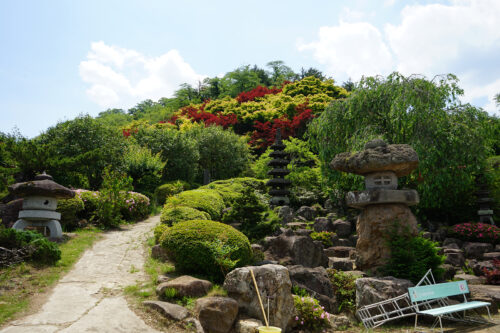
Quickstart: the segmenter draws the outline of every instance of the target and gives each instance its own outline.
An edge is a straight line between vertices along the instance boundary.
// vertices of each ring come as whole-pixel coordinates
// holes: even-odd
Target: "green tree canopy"
[[[404,143],[409,144],[417,151],[420,161],[418,169],[410,175],[400,180],[400,187],[409,187],[418,190],[422,201],[417,207],[420,216],[432,219],[462,220],[474,217],[474,176],[479,172],[490,153],[493,142],[491,132],[494,124],[498,122],[498,118],[492,118],[485,112],[468,104],[462,104],[458,98],[463,92],[458,85],[458,80],[454,75],[439,76],[431,80],[418,76],[406,77],[398,73],[393,73],[386,78],[378,77],[363,78],[347,99],[334,101],[310,126],[310,137],[319,152],[323,170],[329,181],[333,196],[342,199],[347,191],[362,188],[361,177],[344,174],[329,169],[328,164],[335,155],[341,152],[361,150],[366,142],[374,138],[381,138],[392,144]]]

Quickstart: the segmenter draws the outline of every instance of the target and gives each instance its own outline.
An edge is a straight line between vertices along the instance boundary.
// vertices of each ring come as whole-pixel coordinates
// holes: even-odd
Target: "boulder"
[[[354,260],[347,258],[340,258],[330,257],[329,260],[329,267],[337,270],[344,271],[350,271],[354,270]]]
[[[307,267],[327,266],[328,263],[328,259],[323,252],[323,245],[319,242],[313,241],[310,237],[304,236],[289,236],[281,235],[271,239],[267,239],[265,255],[267,260],[273,260],[292,265],[301,265]]]
[[[299,229],[294,231],[294,234],[298,236],[310,236],[310,235],[313,231],[314,230],[306,229]]]
[[[491,260],[495,259],[500,260],[500,252],[488,252],[483,254],[483,259],[486,260]]]
[[[292,222],[294,217],[293,212],[293,210],[288,206],[281,206],[277,208],[278,212],[278,215],[281,219],[283,225],[285,225],[290,222]]]
[[[351,323],[348,317],[344,315],[331,315],[328,319],[332,330],[335,331],[345,331],[346,329],[347,328],[351,326]]]
[[[286,227],[292,230],[305,228],[307,227],[307,223],[305,222],[300,222],[294,221],[296,222],[291,222],[286,224]]]
[[[445,263],[448,264],[452,265],[456,267],[460,267],[464,266],[465,262],[465,257],[462,250],[454,249],[444,249],[444,253],[446,256]]]
[[[325,217],[317,217],[315,220],[313,227],[314,231],[319,232],[333,232],[334,230],[333,224],[332,221]]]
[[[235,333],[256,333],[258,332],[257,328],[264,325],[263,324],[260,320],[249,318],[247,319],[241,319],[236,322],[235,327]]]
[[[195,278],[190,276],[185,275],[169,281],[159,284],[156,289],[156,294],[163,298],[166,289],[171,288],[176,289],[178,297],[200,297],[206,295],[212,287],[212,283],[209,281]]]
[[[345,246],[334,246],[328,248],[324,250],[324,252],[328,257],[347,258],[352,258],[355,251],[355,247]]]
[[[469,265],[472,269],[475,275],[480,276],[484,276],[484,269],[490,270],[494,270],[496,268],[495,267],[492,261],[479,261],[471,260],[470,262],[469,260]]]
[[[331,312],[337,312],[338,307],[332,286],[326,270],[324,267],[309,268],[298,265],[288,267],[292,284],[292,285],[304,289],[312,296],[318,300],[322,306],[324,306],[326,311]]]
[[[361,307],[383,301],[408,293],[408,288],[415,286],[411,281],[403,279],[399,279],[392,277],[384,277],[382,278],[358,278],[355,283],[356,285],[356,306],[359,310]]]
[[[343,238],[339,238],[337,235],[333,235],[332,238],[332,243],[334,247],[339,246],[350,247],[356,244],[351,241],[351,240]]]
[[[142,304],[153,309],[157,311],[165,317],[171,319],[179,321],[184,319],[188,317],[189,313],[187,309],[179,305],[166,302],[158,301],[144,301]]]
[[[455,238],[445,238],[443,242],[442,241],[442,246],[445,247],[450,244],[457,244],[459,247],[460,249],[463,245],[463,241],[459,239]]]
[[[158,260],[163,261],[169,260],[168,259],[168,255],[166,250],[159,244],[155,245],[151,248],[151,257]]]
[[[489,243],[470,242],[466,242],[464,245],[464,250],[466,258],[475,259],[482,259],[484,253],[489,252],[493,250],[493,245]]]
[[[198,319],[191,317],[185,320],[186,323],[190,324],[192,328],[191,328],[190,332],[194,331],[191,329],[194,328],[196,333],[205,333],[205,332],[201,324]]]
[[[222,333],[226,333],[230,331],[238,313],[238,304],[234,299],[227,297],[206,297],[196,300],[195,312],[202,326],[207,332]]]
[[[450,243],[446,245],[443,245],[443,248],[446,249],[451,249],[460,250],[460,246],[458,244],[454,243]]]
[[[308,221],[313,221],[316,216],[316,211],[314,208],[307,206],[302,206],[297,210],[296,215],[300,216],[304,218]]]
[[[333,224],[334,231],[338,236],[340,238],[346,238],[350,236],[352,232],[352,228],[350,222],[338,219],[339,220],[334,221]]]
[[[382,204],[367,206],[361,213],[358,218],[357,225],[357,230],[358,240],[356,245],[357,257],[356,265],[360,270],[374,269],[383,266],[387,263],[390,256],[390,250],[387,243],[386,238],[389,232],[394,226],[394,221],[398,221],[399,230],[408,230],[411,234],[416,236],[418,234],[417,225],[417,220],[409,208],[403,204]]]
[[[250,269],[253,271],[262,299],[267,301],[267,296],[271,296],[269,304],[270,325],[279,327],[285,332],[291,318],[294,313],[294,303],[291,291],[292,286],[288,270],[284,266],[278,265],[265,265],[261,266],[245,267],[235,269],[226,276],[223,287],[228,292],[228,296],[236,300],[241,314],[264,321],[258,299],[256,296],[255,290],[250,273]]]
[[[466,280],[469,285],[481,285],[485,284],[486,280],[486,278],[482,276],[478,276],[467,274],[457,274],[456,276],[455,274],[455,279],[460,280]]]
[[[2,225],[4,225],[6,229],[7,228],[11,228],[18,219],[19,212],[22,208],[23,203],[23,199],[17,199],[9,202],[4,207],[2,216],[0,216]]]
[[[442,267],[444,271],[443,275],[443,279],[446,280],[452,280],[454,277],[456,273],[456,270],[454,266],[449,264],[443,264]]]
[[[498,313],[498,305],[500,305],[500,285],[469,285],[470,296],[469,300],[480,300],[492,303],[489,307],[491,314],[493,315]]]

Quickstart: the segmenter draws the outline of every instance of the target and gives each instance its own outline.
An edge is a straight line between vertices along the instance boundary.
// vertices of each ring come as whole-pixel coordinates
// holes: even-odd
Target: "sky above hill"
[[[108,108],[129,108],[143,100],[171,96],[181,83],[195,84],[200,79],[224,74],[246,64],[262,66],[273,60],[282,60],[296,72],[302,68],[316,67],[340,84],[350,78],[355,82],[365,75],[385,75],[397,70],[406,75],[423,74],[430,79],[439,74],[452,73],[457,75],[465,92],[464,101],[483,108],[491,114],[500,114],[492,98],[500,91],[500,0],[411,1],[393,0],[361,0],[345,1],[323,0],[298,1],[292,0],[218,1],[187,0],[181,1],[157,0],[76,0],[72,1],[0,0],[0,132],[11,132],[16,127],[23,136],[33,137],[60,121],[71,119],[84,112],[94,116]]]

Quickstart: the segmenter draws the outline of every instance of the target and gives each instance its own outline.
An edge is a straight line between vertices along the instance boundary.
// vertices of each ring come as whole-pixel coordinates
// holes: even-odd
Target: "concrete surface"
[[[91,249],[87,250],[71,271],[57,283],[46,302],[37,313],[12,322],[2,329],[0,333],[7,333],[28,332],[32,333],[75,332],[160,332],[149,327],[134,312],[130,310],[122,293],[124,287],[146,279],[143,271],[144,255],[143,242],[151,234],[151,230],[159,221],[159,215],[144,221],[128,227],[124,230],[107,232],[102,240],[98,241]]]

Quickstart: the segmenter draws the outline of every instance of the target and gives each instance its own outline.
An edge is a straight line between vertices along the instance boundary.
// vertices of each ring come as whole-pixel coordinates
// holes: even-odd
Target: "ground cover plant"
[[[80,230],[75,232],[75,237],[59,245],[60,255],[60,259],[53,265],[41,265],[31,262],[23,263],[5,268],[0,268],[0,296],[0,325],[17,314],[29,308],[33,297],[46,291],[53,284],[58,281],[61,276],[72,268],[73,264],[78,260],[82,253],[94,243],[99,237],[99,231],[95,229]]]
[[[303,296],[293,295],[295,308],[297,313],[298,314],[294,317],[295,325],[298,329],[305,330],[313,332],[320,332],[329,327],[330,326],[329,322],[330,314],[324,310],[324,307],[320,306],[319,301],[309,296]]]

